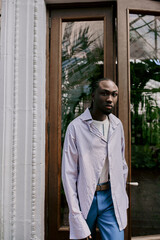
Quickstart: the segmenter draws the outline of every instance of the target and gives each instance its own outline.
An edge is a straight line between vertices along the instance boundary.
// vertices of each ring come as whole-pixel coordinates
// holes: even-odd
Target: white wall
[[[44,0],[2,0],[1,42],[0,82],[0,239],[5,240],[16,239],[14,240],[44,239],[44,197],[45,175],[45,66],[46,58],[45,54],[46,26],[46,12]]]

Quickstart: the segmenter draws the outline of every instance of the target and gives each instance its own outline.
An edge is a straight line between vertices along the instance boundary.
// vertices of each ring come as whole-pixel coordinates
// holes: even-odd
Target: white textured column
[[[0,239],[5,240],[16,239],[14,240],[44,239],[44,202],[45,170],[45,66],[46,58],[45,54],[46,24],[46,12],[44,0],[2,0],[1,44],[0,81]]]

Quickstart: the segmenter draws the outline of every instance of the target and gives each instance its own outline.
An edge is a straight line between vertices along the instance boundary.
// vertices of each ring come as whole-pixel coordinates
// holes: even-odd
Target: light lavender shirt
[[[124,156],[124,135],[122,123],[119,119],[112,114],[109,115],[110,126],[109,128],[108,143],[106,140],[94,125],[89,109],[86,109],[85,112],[71,122],[68,127],[66,133],[63,150],[62,167],[62,179],[65,193],[69,208],[70,239],[83,239],[90,235],[90,231],[85,219],[86,219],[94,196],[99,177],[100,177],[106,156],[108,155],[109,165],[109,170],[111,185],[111,190],[114,208],[116,217],[120,230],[123,230],[127,224],[128,197],[126,193],[126,184],[128,169]]]

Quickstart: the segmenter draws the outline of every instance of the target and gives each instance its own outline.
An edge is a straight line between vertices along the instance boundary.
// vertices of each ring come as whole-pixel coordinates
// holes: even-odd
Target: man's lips
[[[112,105],[105,105],[105,107],[111,109],[112,107]]]

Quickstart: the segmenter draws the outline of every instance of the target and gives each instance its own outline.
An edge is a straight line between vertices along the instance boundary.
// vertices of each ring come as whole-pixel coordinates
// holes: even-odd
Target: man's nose
[[[108,102],[112,102],[112,97],[110,93],[107,97],[106,101]]]

